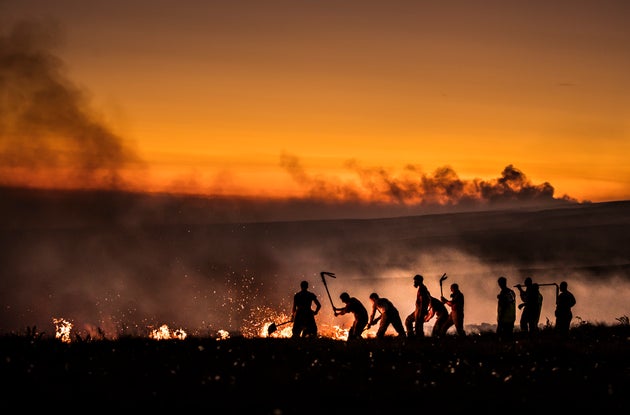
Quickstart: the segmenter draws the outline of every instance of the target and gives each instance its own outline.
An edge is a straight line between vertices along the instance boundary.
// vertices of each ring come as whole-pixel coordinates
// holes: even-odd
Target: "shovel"
[[[278,327],[292,322],[291,320],[277,324],[275,323],[271,323],[267,329],[268,336],[269,335],[270,335],[277,331]]]

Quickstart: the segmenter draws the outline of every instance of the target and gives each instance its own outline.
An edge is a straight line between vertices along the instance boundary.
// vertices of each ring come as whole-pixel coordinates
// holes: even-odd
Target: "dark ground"
[[[300,414],[307,413],[422,413],[428,410],[444,413],[547,413],[558,410],[562,413],[627,413],[630,408],[630,325],[609,326],[585,324],[572,329],[569,339],[559,339],[551,330],[544,330],[535,338],[522,338],[518,332],[514,342],[500,343],[492,332],[460,339],[452,335],[441,340],[429,338],[423,340],[365,339],[355,344],[326,338],[293,340],[284,338],[229,338],[224,340],[188,337],[184,340],[156,340],[134,337],[111,340],[76,341],[68,344],[55,339],[6,336],[0,338],[2,387],[0,397],[4,404],[12,403],[15,408],[86,413],[103,410],[196,411],[210,413]]]

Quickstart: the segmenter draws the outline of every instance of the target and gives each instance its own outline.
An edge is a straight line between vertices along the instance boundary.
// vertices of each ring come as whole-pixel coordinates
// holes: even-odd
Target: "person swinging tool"
[[[386,298],[380,297],[377,293],[373,292],[369,297],[372,302],[372,310],[368,324],[368,328],[375,324],[380,319],[379,327],[376,334],[376,339],[384,339],[386,331],[391,324],[398,334],[398,337],[405,338],[406,334],[399,312],[392,302]],[[377,310],[381,313],[380,317],[375,318],[376,312]]]
[[[350,341],[356,339],[360,339],[363,332],[368,323],[368,312],[364,305],[356,298],[350,296],[347,292],[343,292],[340,296],[341,301],[346,305],[340,308],[334,307],[334,313],[335,317],[349,313],[353,313],[354,320],[348,332],[347,340]]]
[[[431,304],[427,315],[424,320],[425,323],[430,321],[434,316],[436,319],[431,334],[432,337],[440,337],[446,333],[446,328],[445,324],[447,323],[449,317],[449,313],[444,304],[440,299],[431,296]]]

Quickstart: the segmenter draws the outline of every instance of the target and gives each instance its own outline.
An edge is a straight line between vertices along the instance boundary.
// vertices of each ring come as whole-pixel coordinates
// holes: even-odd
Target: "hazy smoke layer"
[[[517,209],[373,219],[222,223],[211,222],[202,213],[205,205],[196,199],[162,198],[107,192],[42,192],[5,188],[0,195],[0,260],[3,265],[0,287],[0,332],[23,332],[28,325],[52,332],[52,318],[67,318],[84,332],[101,328],[109,336],[143,333],[162,324],[185,329],[192,333],[206,335],[222,330],[253,334],[266,322],[284,320],[290,311],[291,300],[302,279],[308,280],[325,305],[318,319],[322,326],[349,325],[348,319],[334,317],[319,271],[335,271],[337,278],[327,280],[333,303],[340,305],[339,296],[344,290],[366,302],[372,290],[394,301],[404,315],[413,310],[415,292],[411,276],[422,273],[432,294],[439,297],[438,277],[447,272],[446,294],[450,283],[457,282],[466,296],[466,325],[493,325],[496,318],[497,277],[504,274],[512,286],[530,276],[539,283],[567,282],[579,301],[573,312],[581,321],[615,323],[615,319],[627,314],[630,274],[627,247],[630,242],[630,210],[627,202],[578,205],[548,209]],[[544,287],[545,301],[541,325],[549,318],[553,324],[554,287]]]

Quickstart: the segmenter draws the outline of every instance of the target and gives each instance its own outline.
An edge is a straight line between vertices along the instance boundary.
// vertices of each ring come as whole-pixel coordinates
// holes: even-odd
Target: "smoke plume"
[[[11,185],[66,187],[96,187],[119,188],[122,184],[119,170],[130,163],[139,161],[131,148],[90,110],[85,94],[66,78],[63,62],[50,52],[58,39],[59,29],[53,24],[22,22],[10,29],[0,37],[0,184]]]
[[[307,173],[296,156],[283,154],[281,158],[281,164],[294,180],[304,188],[308,198],[319,200],[335,200],[354,201],[367,200],[402,206],[447,206],[498,205],[510,203],[552,203],[558,201],[576,201],[566,195],[559,199],[554,198],[554,187],[548,182],[536,185],[529,180],[524,173],[511,164],[505,167],[499,178],[488,180],[477,179],[469,180],[460,179],[455,170],[448,166],[440,167],[431,174],[423,173],[421,167],[412,165],[406,166],[401,174],[397,175],[381,167],[368,168],[360,166],[356,160],[347,161],[347,167],[357,176],[357,180],[351,182],[311,175]]]

